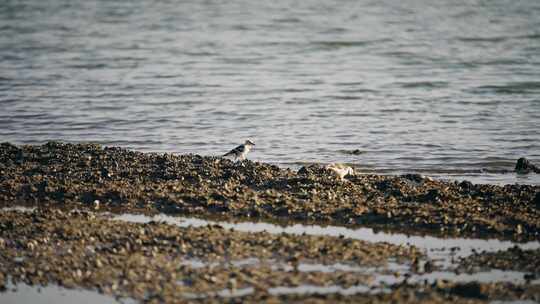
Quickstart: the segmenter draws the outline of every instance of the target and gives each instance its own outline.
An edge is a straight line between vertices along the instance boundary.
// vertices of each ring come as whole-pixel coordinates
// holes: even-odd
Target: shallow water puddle
[[[218,297],[225,298],[240,297],[249,295],[255,292],[255,289],[252,287],[246,287],[248,288],[233,289],[235,290],[228,289],[224,289],[216,292],[208,293],[188,293],[190,292],[183,293],[183,297],[187,299],[202,299],[210,297]]]
[[[384,267],[365,267],[343,263],[328,264],[308,263],[300,263],[295,266],[280,261],[251,258],[230,261],[223,263],[213,262],[209,263],[201,260],[191,259],[183,260],[182,264],[193,268],[214,267],[256,267],[261,264],[265,263],[277,271],[324,272],[352,272],[373,276],[368,285],[360,285],[347,288],[335,285],[325,286],[304,285],[291,287],[285,286],[271,288],[267,291],[273,295],[296,293],[300,294],[313,293],[333,293],[350,294],[368,292],[385,292],[381,287],[398,284],[404,281],[411,283],[432,283],[438,280],[444,280],[458,282],[469,282],[474,281],[486,283],[495,282],[512,282],[518,284],[527,283],[524,277],[525,272],[494,270],[472,273],[454,273],[451,266],[455,266],[454,258],[467,256],[475,252],[504,250],[517,245],[523,249],[540,248],[540,242],[531,242],[522,244],[509,241],[455,238],[446,239],[429,236],[424,237],[393,233],[376,232],[369,228],[360,228],[356,229],[334,226],[302,225],[281,226],[268,223],[246,222],[234,223],[219,221],[213,221],[184,217],[178,217],[161,214],[154,216],[148,216],[136,214],[106,215],[114,220],[139,223],[147,223],[152,221],[165,223],[183,227],[203,227],[209,225],[218,225],[226,229],[232,229],[245,232],[266,232],[276,234],[286,233],[300,235],[304,234],[336,237],[340,236],[372,242],[386,242],[399,245],[413,245],[425,250],[429,258],[437,262],[443,269],[427,273],[412,273],[409,265],[397,263],[391,260]],[[254,292],[252,287],[240,289],[216,291],[211,293],[186,293],[186,298],[215,297],[240,297]],[[14,207],[0,209],[32,212],[31,208]],[[540,278],[529,283],[540,284]]]
[[[234,223],[218,221],[211,221],[194,218],[176,217],[163,214],[152,216],[133,214],[113,215],[113,219],[131,222],[146,223],[152,221],[165,223],[183,227],[198,227],[210,225],[218,225],[226,229],[232,229],[245,232],[267,232],[275,234],[285,233],[300,235],[344,236],[348,238],[357,239],[372,242],[386,242],[398,245],[413,245],[426,251],[428,258],[433,260],[437,265],[442,267],[442,271],[418,274],[410,272],[410,266],[391,262],[385,268],[363,267],[338,263],[330,265],[300,263],[296,268],[289,264],[275,263],[271,266],[276,270],[309,272],[313,271],[322,272],[334,272],[338,271],[363,273],[373,275],[373,283],[391,285],[403,282],[405,280],[410,283],[432,283],[438,280],[445,280],[457,282],[470,282],[474,281],[486,283],[503,282],[511,282],[519,284],[526,283],[524,272],[514,271],[493,270],[473,273],[456,273],[450,270],[455,264],[454,259],[467,256],[475,252],[505,250],[514,246],[524,249],[533,249],[540,248],[540,242],[518,243],[493,239],[440,238],[429,236],[422,237],[380,232],[376,232],[369,228],[350,229],[345,227],[331,226],[305,225],[297,224],[289,226],[281,226],[269,223],[253,222],[244,222]],[[249,259],[229,262],[230,265],[238,266],[259,264],[259,260],[251,258]],[[200,267],[211,266],[201,261],[193,261],[191,265]],[[324,293],[325,288],[317,287],[318,293]],[[530,283],[540,283],[539,279]],[[302,290],[300,289],[282,289],[287,290]],[[399,275],[388,274],[394,272]],[[219,266],[215,262],[213,266]]]
[[[211,263],[206,262],[196,259],[186,259],[181,262],[180,265],[183,265],[188,266],[192,268],[206,268],[204,267],[212,268],[222,266],[224,263],[216,262],[209,262]],[[236,267],[240,267],[252,265],[256,265],[260,264],[260,260],[256,258],[248,258],[246,259],[229,261],[225,263],[227,266],[228,265]]]
[[[389,233],[376,231],[370,228],[349,228],[337,226],[328,226],[296,224],[288,226],[282,226],[270,223],[260,222],[232,222],[205,220],[192,217],[173,216],[162,214],[151,216],[139,214],[108,214],[115,220],[137,223],[161,222],[181,227],[203,227],[209,225],[218,225],[226,229],[231,229],[244,232],[266,232],[274,234],[287,233],[285,234],[329,236],[337,237],[341,236],[371,242],[385,242],[397,245],[411,245],[425,250],[429,259],[435,261],[437,265],[446,268],[454,264],[454,259],[466,257],[474,253],[491,252],[508,249],[516,246],[524,250],[540,248],[540,241],[534,241],[523,243],[493,239],[451,238],[442,238],[430,236],[415,236],[399,233]],[[35,208],[16,206],[0,209],[4,211],[11,211],[32,212]]]
[[[290,264],[271,260],[261,261],[256,258],[249,258],[240,260],[223,263],[215,262],[208,263],[197,259],[184,260],[181,264],[189,266],[193,268],[216,267],[243,267],[270,264],[273,270],[290,272],[294,271],[305,272],[320,272],[324,273],[341,272],[353,272],[373,276],[372,286],[379,284],[393,285],[401,283],[406,280],[409,283],[432,283],[438,280],[443,280],[459,282],[479,282],[483,283],[512,282],[518,284],[526,283],[525,277],[526,273],[518,271],[506,271],[495,269],[488,271],[469,273],[457,273],[450,271],[435,271],[427,273],[410,273],[410,266],[391,262],[385,267],[365,267],[352,265],[341,263],[329,264],[329,265],[313,263],[299,263],[296,267]],[[540,284],[540,279],[529,282],[533,284]]]
[[[298,295],[315,294],[340,294],[346,296],[361,293],[368,293],[373,294],[390,292],[390,289],[382,288],[376,288],[365,285],[357,285],[349,287],[344,287],[336,285],[323,286],[311,285],[301,285],[299,286],[281,286],[268,288],[267,292],[271,295],[277,296],[282,295],[290,295],[294,294]],[[185,293],[184,297],[188,299],[198,299],[210,297],[221,297],[225,298],[240,297],[252,294],[256,290],[252,287],[246,287],[248,288],[234,289],[236,290],[226,289],[211,293]]]
[[[368,285],[363,284],[346,287],[337,285],[321,286],[315,285],[281,286],[268,288],[267,292],[274,296],[295,294],[299,295],[312,294],[340,294],[345,296],[363,293],[375,294],[391,292],[391,288],[383,287],[401,283],[405,280],[403,276],[383,275],[376,275],[374,281]],[[524,283],[523,273],[510,271],[493,270],[493,271],[470,274],[456,274],[449,272],[435,272],[427,274],[415,275],[407,278],[407,283],[426,283],[430,284],[438,280],[443,280],[465,282],[479,282],[483,283],[494,282],[506,282],[510,281],[519,284]],[[224,289],[216,292],[208,293],[184,293],[183,296],[188,299],[198,299],[212,297],[232,298],[249,295],[255,292],[254,287],[247,287],[238,289]],[[495,303],[502,304],[519,302],[508,302],[500,301]],[[536,284],[540,283],[540,279],[531,283]]]
[[[427,255],[439,266],[447,268],[454,264],[454,259],[468,256],[475,252],[491,252],[508,249],[515,246],[525,249],[535,249],[540,248],[540,242],[536,241],[525,243],[518,243],[493,239],[442,238],[430,236],[412,236],[404,234],[394,233],[376,232],[370,228],[358,228],[354,229],[336,226],[325,226],[296,224],[289,226],[280,226],[275,224],[258,222],[244,222],[232,223],[228,222],[203,220],[198,218],[178,217],[161,214],[152,217],[138,214],[113,215],[113,219],[136,223],[161,222],[182,227],[198,227],[210,225],[218,225],[226,229],[232,229],[245,232],[267,232],[275,234],[285,233],[299,235],[305,234],[310,235],[332,236],[337,237],[342,236],[349,238],[373,242],[385,242],[398,245],[412,245],[425,250]]]
[[[98,303],[109,304],[107,303],[116,304],[121,303],[125,304],[136,303],[136,301],[129,299],[116,299],[110,296],[104,295],[94,291],[79,289],[68,289],[56,285],[40,286],[33,286],[22,283],[15,285],[9,283],[6,288],[6,291],[0,293],[0,303],[5,304],[30,303],[43,304],[69,304],[73,303],[84,304],[91,304]]]
[[[475,282],[486,283],[509,282],[517,284],[522,284],[526,283],[524,276],[527,273],[516,271],[506,271],[494,269],[489,271],[472,273],[458,273],[447,271],[436,271],[428,273],[418,274],[409,274],[396,276],[392,275],[375,275],[375,283],[391,285],[400,283],[405,280],[409,283],[422,283],[426,282],[430,284],[435,282],[438,280],[442,280],[456,282]],[[539,280],[532,281],[529,283],[536,284],[540,283],[540,278]]]
[[[537,304],[539,303],[533,300],[511,300],[507,301],[497,300],[496,301],[492,301],[488,303],[491,304]]]
[[[0,209],[0,211],[11,211],[28,212],[32,212],[37,209],[34,207],[15,206],[14,206],[12,207],[5,207]]]
[[[344,295],[352,295],[360,293],[369,293],[374,294],[378,293],[389,292],[390,290],[378,288],[374,288],[367,285],[357,285],[345,288],[341,286],[335,285],[326,286],[308,285],[302,285],[291,287],[284,286],[269,288],[268,292],[273,295],[300,294],[331,294],[336,293]]]
[[[408,271],[410,267],[406,265],[389,262],[386,267],[363,267],[341,263],[329,264],[329,265],[314,263],[299,263],[296,267],[290,264],[273,260],[266,260],[262,261],[257,258],[249,258],[245,259],[223,262],[207,262],[197,259],[188,259],[184,260],[179,264],[195,268],[231,267],[240,267],[268,265],[274,270],[279,271],[284,271],[289,272],[293,271],[306,272],[321,272],[325,273],[342,272],[356,272],[364,274],[381,273],[393,273],[397,271]]]

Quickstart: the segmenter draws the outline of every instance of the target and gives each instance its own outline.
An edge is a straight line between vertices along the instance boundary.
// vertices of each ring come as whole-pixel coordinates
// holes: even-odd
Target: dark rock
[[[423,179],[422,175],[418,174],[405,174],[400,176],[406,179],[410,180],[414,182],[420,183],[423,182],[424,179]]]
[[[320,175],[318,176],[326,175],[328,170],[324,167],[320,165],[314,164],[310,165],[301,167],[297,173],[300,175]]]
[[[540,192],[537,192],[533,200],[533,204],[535,205],[536,209],[539,209],[540,211]]]
[[[354,149],[352,150],[341,150],[339,151],[345,154],[354,155],[359,155],[365,153],[359,149]]]
[[[540,173],[540,168],[539,168],[533,164],[527,159],[522,157],[518,159],[515,168],[515,172],[522,174],[527,174],[532,172],[536,173]]]
[[[436,200],[440,199],[441,193],[442,192],[438,189],[430,189],[426,195],[426,198],[429,200]]]
[[[305,175],[309,174],[309,172],[307,168],[305,167],[307,166],[302,166],[304,167],[301,167],[297,173],[300,175]]]
[[[424,271],[427,273],[433,272],[434,268],[434,266],[432,262],[431,261],[427,261],[424,265]]]
[[[429,189],[427,192],[416,197],[416,201],[423,203],[437,203],[441,201],[441,191],[437,189]]]
[[[469,282],[471,283],[458,284],[451,288],[451,292],[455,294],[463,297],[474,298],[483,299],[487,298],[487,295],[483,292],[482,287],[478,282]]]
[[[394,188],[393,184],[391,180],[382,180],[375,185],[378,190],[383,191],[387,191]]]
[[[458,186],[463,190],[471,190],[473,187],[474,186],[470,181],[465,180],[461,182],[460,182]]]

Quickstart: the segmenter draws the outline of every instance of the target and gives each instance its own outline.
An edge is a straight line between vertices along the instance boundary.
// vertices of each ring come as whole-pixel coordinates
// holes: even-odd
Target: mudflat
[[[537,299],[540,294],[540,284],[493,283],[436,281],[419,283],[408,283],[406,278],[394,284],[385,284],[374,281],[374,277],[385,274],[389,260],[411,267],[405,271],[413,273],[433,270],[417,270],[417,261],[425,255],[413,246],[398,246],[385,243],[372,243],[338,237],[274,235],[265,232],[253,233],[238,232],[215,226],[181,228],[162,223],[132,223],[113,220],[103,215],[84,211],[65,211],[54,209],[36,209],[32,211],[6,210],[0,211],[0,263],[2,267],[0,274],[0,286],[4,288],[9,282],[44,286],[55,284],[68,288],[84,288],[115,296],[151,303],[165,302],[170,303],[199,302],[207,303],[232,302],[278,302],[282,301],[383,303],[392,301],[431,303],[461,302],[478,303],[495,299]],[[338,262],[350,268],[332,271],[302,270],[298,265],[309,264],[331,265]],[[369,273],[368,267],[378,267],[378,273]],[[366,271],[352,271],[355,267]]]
[[[41,146],[17,146],[5,143],[0,146],[0,287],[5,290],[21,284],[36,286],[58,285],[63,288],[81,288],[125,299],[149,303],[237,303],[283,302],[370,303],[402,302],[407,303],[483,303],[496,300],[540,300],[538,263],[540,259],[538,186],[518,185],[499,186],[435,180],[419,175],[394,176],[351,174],[340,177],[324,166],[310,165],[295,171],[267,164],[248,161],[236,162],[213,157],[144,153],[89,144],[67,144],[52,142]],[[366,241],[352,237],[355,227],[369,227],[395,233],[427,235],[444,244],[446,237],[501,239],[516,246],[497,251],[465,253],[459,258],[455,255],[465,248],[439,248],[446,255],[442,261],[437,248],[428,250],[409,243]],[[324,234],[317,235],[255,231],[244,232],[217,225],[213,218],[223,222],[246,221],[273,222],[277,225],[310,224],[322,231],[327,224],[351,230],[348,236]],[[196,226],[181,225],[151,220],[154,214],[188,217],[208,224]],[[122,216],[129,213],[147,215],[143,220]],[[525,240],[532,246],[520,248]]]
[[[238,162],[208,156],[143,153],[112,147],[105,147],[89,144],[65,144],[52,142],[44,145],[19,147],[6,143],[0,145],[0,206],[10,206],[14,204],[43,205],[150,213],[161,212],[171,214],[219,216],[225,218],[271,219],[351,226],[360,225],[416,233],[426,232],[439,235],[495,237],[521,241],[540,239],[540,186],[522,185],[479,185],[468,182],[439,181],[416,174],[397,176],[351,174],[342,179],[323,166],[313,165],[301,168],[298,172],[268,164],[248,161]]]

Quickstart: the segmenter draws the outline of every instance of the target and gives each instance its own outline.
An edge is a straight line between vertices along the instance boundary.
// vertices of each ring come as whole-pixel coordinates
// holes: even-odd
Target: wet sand
[[[540,210],[537,201],[539,186],[499,186],[437,181],[418,175],[393,176],[355,175],[342,179],[323,167],[315,165],[296,171],[248,161],[237,163],[217,158],[192,155],[147,154],[116,148],[103,148],[99,146],[49,143],[45,145],[18,147],[8,144],[0,145],[0,263],[0,286],[22,285],[79,288],[139,301],[176,303],[193,302],[340,302],[381,303],[394,301],[416,303],[483,302],[497,300],[540,300],[540,285],[538,278]],[[395,233],[432,236],[410,238],[375,232],[379,229]],[[468,243],[479,244],[482,251],[494,244],[495,248],[484,252],[469,248]],[[499,238],[507,241],[463,239],[459,237]],[[260,219],[267,223],[250,223]],[[27,210],[16,206],[32,206]]]

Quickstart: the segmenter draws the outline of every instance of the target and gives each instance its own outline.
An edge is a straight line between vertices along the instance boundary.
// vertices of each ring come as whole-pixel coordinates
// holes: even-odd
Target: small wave
[[[503,58],[499,59],[491,60],[470,62],[468,63],[472,66],[494,65],[504,65],[512,66],[526,64],[530,63],[527,60],[523,59],[515,58],[517,59],[506,59]]]
[[[332,28],[326,29],[320,32],[320,33],[325,34],[330,34],[343,33],[347,31],[347,29],[342,27],[336,27]]]
[[[516,39],[520,40],[525,39],[525,40],[530,39],[540,39],[540,33],[532,33],[534,34],[530,34],[511,36],[505,36],[483,37],[457,37],[457,40],[464,42],[481,42],[496,43],[503,42],[507,40],[512,40]]]
[[[343,89],[345,90],[340,90],[340,93],[349,94],[359,94],[363,93],[374,94],[379,92],[377,90],[367,89]]]
[[[529,39],[540,39],[540,33],[534,33],[536,34],[532,34],[521,36],[520,37],[520,38]]]
[[[420,81],[416,82],[400,82],[394,83],[403,88],[444,88],[449,86],[449,83],[444,81]]]
[[[282,90],[278,90],[280,91],[288,93],[297,93],[312,92],[316,90],[309,88],[286,88]]]
[[[489,85],[481,86],[471,89],[472,93],[485,93],[508,94],[519,94],[538,93],[540,90],[540,82],[536,81],[526,81],[524,82],[518,82],[510,83],[502,85]]]
[[[337,82],[333,84],[336,86],[355,86],[364,85],[364,82]]]
[[[314,41],[309,44],[330,48],[357,47],[359,47],[388,42],[393,41],[390,39],[376,39],[376,40],[354,41]]]
[[[501,36],[497,36],[495,37],[457,37],[457,41],[458,40],[462,42],[480,42],[497,43],[502,42],[507,40],[512,37]]]
[[[344,149],[336,151],[342,154],[353,155],[358,155],[366,153],[366,151],[363,151],[359,149],[355,149],[349,150]]]
[[[87,69],[85,70],[100,69],[106,68],[108,67],[106,64],[102,63],[98,63],[96,64],[82,64],[70,65],[66,66],[66,68],[79,69]]]
[[[179,74],[171,75],[157,74],[157,75],[150,77],[153,78],[162,79],[179,78],[183,76]]]
[[[184,55],[196,57],[207,57],[216,56],[219,54],[215,52],[199,51],[201,52],[192,52],[186,51],[182,53],[184,54]]]
[[[290,17],[288,18],[280,18],[272,19],[272,22],[281,23],[298,23],[302,22],[301,19],[294,17]]]
[[[362,96],[352,95],[331,95],[327,96],[324,96],[324,99],[337,100],[359,100],[363,98]]]

